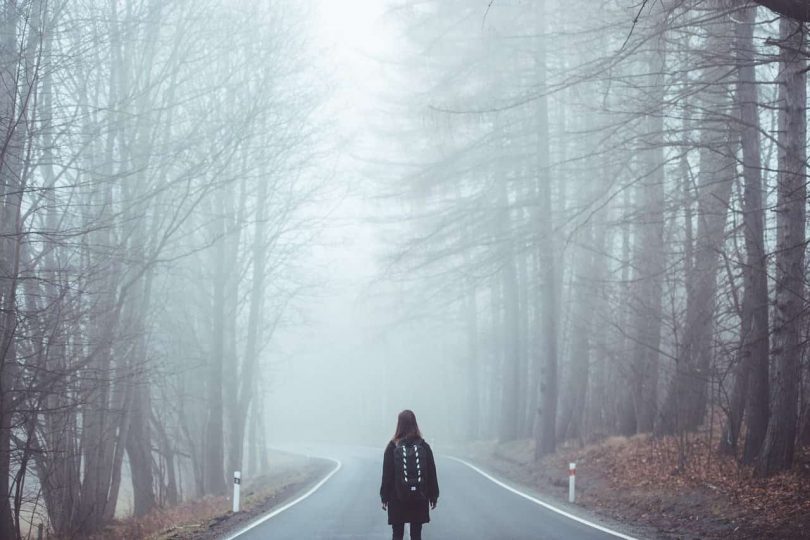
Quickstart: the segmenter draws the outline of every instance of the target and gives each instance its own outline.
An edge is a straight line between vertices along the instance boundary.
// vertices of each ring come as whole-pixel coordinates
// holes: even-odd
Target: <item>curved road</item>
[[[431,522],[423,527],[423,539],[428,540],[604,540],[630,537],[599,530],[550,510],[495,483],[461,462],[437,454],[437,467],[441,492],[437,509],[431,512]],[[308,497],[259,524],[230,536],[227,540],[304,540],[327,539],[377,540],[390,539],[392,530],[387,524],[386,513],[381,509],[378,495],[383,449],[357,448],[330,448],[328,452],[308,452],[315,455],[328,455],[340,460],[341,468]]]

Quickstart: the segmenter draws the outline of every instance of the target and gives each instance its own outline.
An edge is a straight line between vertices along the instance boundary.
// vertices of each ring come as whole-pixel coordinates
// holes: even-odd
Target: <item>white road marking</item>
[[[335,468],[325,477],[303,495],[263,516],[259,519],[232,535],[225,538],[224,540],[233,540],[245,533],[288,509],[306,499],[312,495],[321,487],[335,474],[341,469],[342,464],[339,460],[331,458],[323,458],[331,461],[336,464]]]
[[[634,538],[612,530],[579,517],[557,508],[534,497],[518,490],[504,483],[472,464],[461,459],[451,456],[445,456],[465,465],[494,483],[503,488],[538,505],[568,518],[624,540],[638,540]]]

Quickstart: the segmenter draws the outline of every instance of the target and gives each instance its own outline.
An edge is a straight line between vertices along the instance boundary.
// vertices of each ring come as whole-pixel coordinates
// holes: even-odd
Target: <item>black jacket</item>
[[[395,444],[390,441],[384,452],[382,479],[380,490],[381,501],[388,504],[388,524],[411,523],[426,523],[430,521],[428,504],[436,502],[439,496],[439,490],[434,457],[430,447],[423,439],[421,441],[426,451],[425,486],[425,492],[426,500],[411,502],[403,502],[398,499],[395,490],[394,452]]]

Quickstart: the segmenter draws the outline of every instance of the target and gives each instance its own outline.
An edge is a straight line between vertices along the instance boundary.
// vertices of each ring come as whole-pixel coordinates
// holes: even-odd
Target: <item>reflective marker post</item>
[[[576,467],[576,463],[569,463],[569,502],[574,504],[575,500],[575,483]]]
[[[239,512],[240,506],[240,493],[241,475],[240,471],[235,471],[234,473],[233,502],[232,511],[235,513]]]

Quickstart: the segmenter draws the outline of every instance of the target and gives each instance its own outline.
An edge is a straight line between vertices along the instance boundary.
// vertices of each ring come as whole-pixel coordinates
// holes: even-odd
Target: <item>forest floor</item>
[[[91,540],[206,540],[220,538],[229,533],[235,532],[263,514],[300,494],[323,478],[334,465],[331,461],[280,452],[272,451],[270,457],[270,474],[243,483],[241,491],[241,512],[232,514],[230,497],[210,497],[186,502],[174,507],[156,510],[141,518],[129,518],[116,521]]]
[[[618,522],[643,527],[660,539],[789,539],[810,538],[810,448],[800,449],[794,470],[766,479],[755,478],[746,468],[739,468],[733,457],[721,456],[715,451],[717,441],[698,435],[684,441],[671,437],[656,438],[640,435],[629,438],[611,437],[590,445],[566,446],[535,464],[533,441],[520,441],[504,444],[482,442],[474,445],[466,457],[507,479],[527,486],[540,493],[568,501],[568,463],[576,462],[577,506]],[[683,457],[686,465],[678,468]]]

